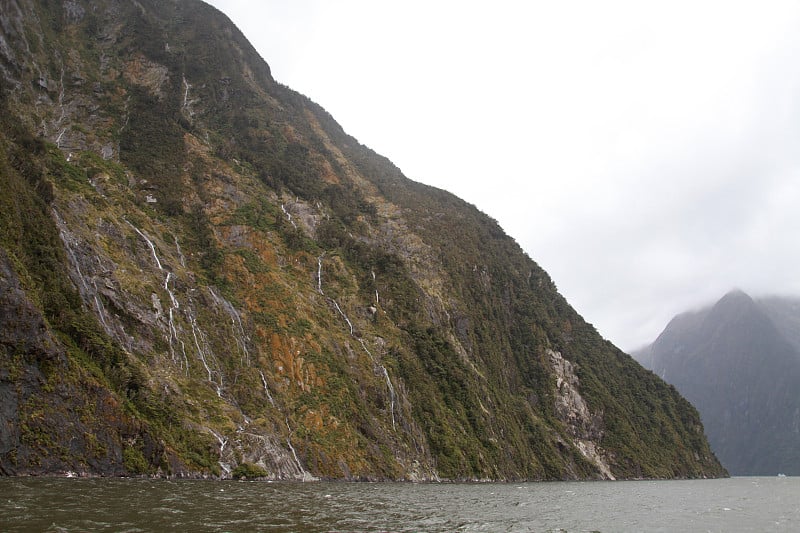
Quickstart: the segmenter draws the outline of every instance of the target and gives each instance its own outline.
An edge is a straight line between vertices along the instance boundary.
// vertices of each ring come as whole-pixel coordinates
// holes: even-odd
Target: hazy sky
[[[492,216],[549,273],[564,296],[604,336],[625,350],[653,341],[674,314],[714,301],[734,287],[752,294],[800,294],[800,2],[502,1],[212,0],[248,37],[270,66],[276,80],[304,94],[328,110],[350,135],[394,162],[407,177],[452,191]]]

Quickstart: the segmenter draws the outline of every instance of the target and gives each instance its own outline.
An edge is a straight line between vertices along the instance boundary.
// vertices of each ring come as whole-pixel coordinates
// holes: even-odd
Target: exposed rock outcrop
[[[598,443],[602,442],[603,432],[603,420],[601,415],[591,412],[588,405],[580,393],[580,383],[571,363],[565,359],[559,352],[548,350],[548,355],[554,370],[556,381],[555,410],[556,416],[566,425],[568,433],[573,440],[574,444],[587,459],[596,465],[603,478],[612,480],[616,479]]]

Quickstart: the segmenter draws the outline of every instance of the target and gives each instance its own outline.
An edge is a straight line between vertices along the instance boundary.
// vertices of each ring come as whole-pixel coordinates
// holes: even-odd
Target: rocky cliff
[[[796,393],[800,388],[800,352],[796,341],[800,332],[797,320],[798,300],[777,297],[755,300],[741,291],[733,291],[709,308],[680,315],[673,319],[653,344],[634,355],[646,366],[672,384],[694,404],[700,412],[712,447],[726,468],[734,475],[800,475],[800,399]]]
[[[562,299],[549,277],[490,218],[451,194],[407,180],[393,164],[350,138],[322,108],[274,80],[267,65],[224,15],[195,0],[3,0],[0,12],[0,181],[0,322],[0,467],[5,474],[60,472],[300,479],[548,479],[717,476],[724,472],[708,448],[697,412],[673,390],[605,340]]]

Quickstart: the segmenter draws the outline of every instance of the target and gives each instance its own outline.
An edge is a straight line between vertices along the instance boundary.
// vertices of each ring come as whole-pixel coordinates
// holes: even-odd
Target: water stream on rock
[[[395,401],[396,397],[395,390],[388,372],[385,366],[378,361],[378,360],[367,347],[365,341],[361,337],[356,335],[354,327],[351,321],[341,308],[336,300],[330,297],[325,295],[322,286],[323,260],[324,254],[318,257],[317,289],[319,294],[323,295],[334,308],[343,318],[349,329],[350,336],[356,339],[370,358],[374,366],[379,369],[385,379],[390,398],[390,415],[393,429],[396,429],[395,410]]]

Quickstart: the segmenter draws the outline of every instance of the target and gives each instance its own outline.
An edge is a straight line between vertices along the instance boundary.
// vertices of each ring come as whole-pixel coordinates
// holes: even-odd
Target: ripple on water
[[[255,483],[186,481],[47,479],[0,479],[0,531],[49,531],[54,532],[105,531],[147,532],[168,530],[193,531],[251,531],[312,533],[328,531],[464,532],[571,531],[599,531],[747,530],[770,531],[800,530],[800,478],[714,480],[710,481],[489,484],[472,485],[446,484]]]

